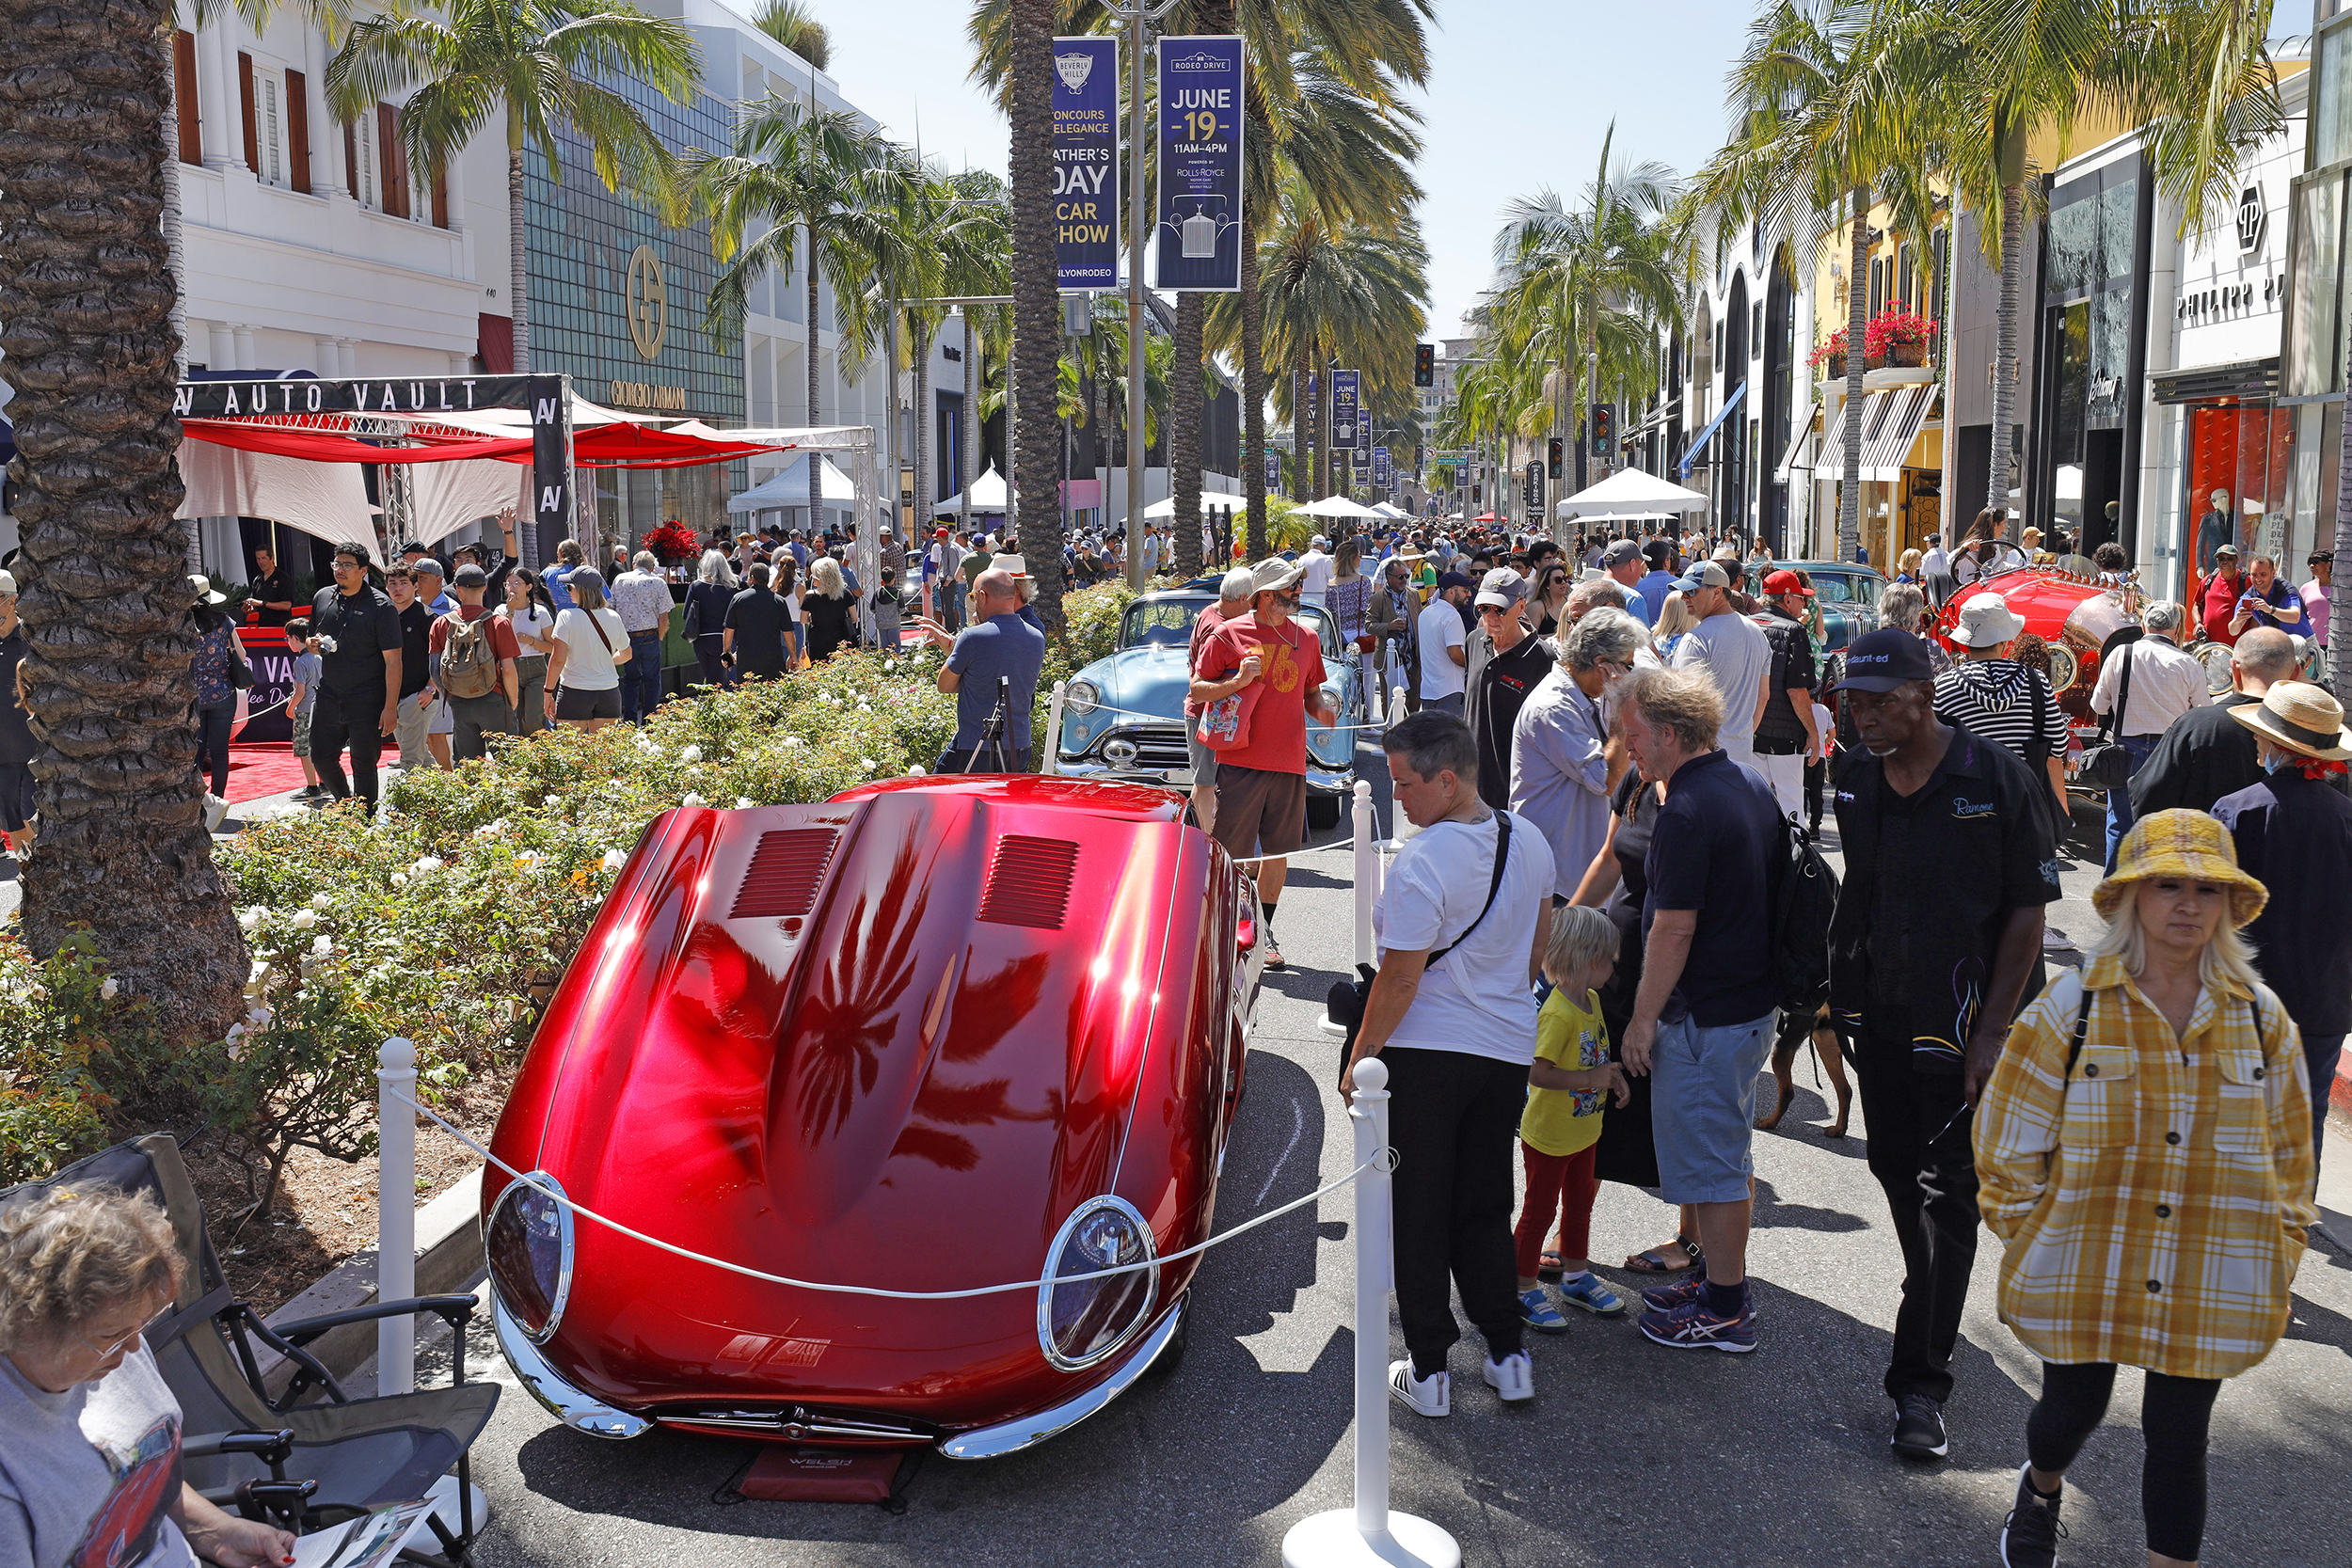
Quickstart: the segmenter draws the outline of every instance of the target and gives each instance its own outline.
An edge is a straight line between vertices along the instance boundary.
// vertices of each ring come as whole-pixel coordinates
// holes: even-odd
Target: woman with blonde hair
[[[1661,607],[1657,625],[1652,630],[1651,639],[1654,650],[1661,662],[1670,662],[1676,648],[1682,637],[1697,625],[1698,618],[1691,611],[1679,591],[1668,594]]]
[[[155,1200],[105,1187],[61,1187],[19,1200],[0,1214],[0,1561],[35,1568],[106,1563],[111,1568],[195,1568],[198,1554],[222,1568],[252,1568],[291,1560],[295,1538],[271,1526],[230,1516],[182,1480],[182,1409],[157,1366],[145,1333],[172,1309],[184,1270],[171,1225]]]
[[[840,563],[829,555],[814,559],[809,565],[809,589],[801,601],[805,654],[810,664],[820,663],[842,646],[855,642],[857,602],[849,593]]]
[[[1904,549],[1898,560],[1898,573],[1894,582],[1905,584],[1915,584],[1921,581],[1923,554],[1916,547]]]
[[[2261,1362],[2289,1326],[2289,1288],[2314,1217],[2312,1127],[2299,1033],[2277,996],[2259,980],[2243,929],[2263,911],[2267,891],[2241,868],[2221,823],[2203,813],[2167,809],[2136,821],[2092,902],[2109,927],[2079,974],[2062,974],[2018,1020],[1975,1115],[1974,1148],[1984,1223],[2003,1243],[1999,1315],[2043,1363],[2042,1393],[2026,1421],[2026,1459],[2001,1538],[2002,1561],[2013,1568],[2054,1563],[2063,1477],[2106,1412],[2119,1364],[2145,1368],[2141,1505],[2151,1568],[2197,1561],[2205,1520],[2208,1421],[2223,1381]]]

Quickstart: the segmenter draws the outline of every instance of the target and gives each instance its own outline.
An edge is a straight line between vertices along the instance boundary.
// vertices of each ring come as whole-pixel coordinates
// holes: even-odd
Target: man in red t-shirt
[[[2204,583],[2201,591],[2201,620],[2209,640],[2233,646],[2238,637],[2230,626],[2237,610],[2239,597],[2247,591],[2248,581],[2239,569],[2236,546],[2225,542],[2215,550],[2214,574]]]
[[[508,618],[492,614],[483,604],[488,578],[481,564],[469,561],[458,567],[451,586],[460,608],[436,619],[430,630],[429,646],[436,683],[448,701],[453,723],[453,752],[458,761],[486,755],[485,734],[515,735],[519,698],[516,660],[521,649]],[[484,623],[483,633],[495,664],[496,677],[486,694],[460,695],[448,685],[449,678],[468,680],[466,672],[446,670],[444,657],[449,641],[453,616],[469,623]]]
[[[1262,949],[1267,968],[1284,967],[1270,927],[1287,870],[1286,855],[1299,847],[1305,836],[1307,716],[1327,725],[1338,719],[1323,694],[1326,673],[1315,631],[1291,617],[1299,603],[1303,569],[1275,557],[1250,567],[1250,612],[1230,618],[1201,643],[1188,694],[1195,703],[1208,705],[1256,685],[1255,702],[1248,703],[1245,744],[1218,752],[1214,838],[1238,860],[1264,854],[1255,870],[1263,916]]]
[[[1255,578],[1248,568],[1237,568],[1226,574],[1220,583],[1220,598],[1216,604],[1203,607],[1195,617],[1189,641],[1188,671],[1197,675],[1202,650],[1209,637],[1228,621],[1248,614]],[[1190,796],[1195,816],[1204,832],[1215,832],[1218,753],[1199,739],[1196,725],[1201,705],[1188,696],[1184,705],[1185,732],[1193,779]]]

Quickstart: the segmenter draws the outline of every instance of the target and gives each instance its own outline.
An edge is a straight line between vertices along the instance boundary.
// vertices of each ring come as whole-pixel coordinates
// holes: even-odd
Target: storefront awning
[[[1723,407],[1695,438],[1679,461],[1677,478],[1687,482],[1695,464],[1716,432],[1738,406],[1744,395],[1747,384],[1742,380],[1727,396]]]
[[[2152,377],[2155,403],[2162,404],[2178,404],[2227,398],[2268,400],[2278,392],[2280,360],[2276,355],[2265,358],[2171,372]]]
[[[1860,407],[1861,451],[1859,480],[1865,483],[1899,483],[1903,462],[1937,404],[1941,388],[1931,382],[1901,386],[1867,394]],[[1847,433],[1851,422],[1845,408],[1825,417],[1825,426],[1815,467],[1820,478],[1833,481],[1844,478]]]
[[[1789,483],[1792,470],[1808,470],[1813,465],[1804,459],[1804,450],[1813,434],[1819,404],[1808,404],[1792,425],[1793,434],[1773,476],[1776,483]]]

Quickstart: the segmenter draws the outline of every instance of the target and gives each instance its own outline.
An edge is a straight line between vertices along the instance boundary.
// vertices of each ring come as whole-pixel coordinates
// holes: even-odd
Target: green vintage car
[[[1189,788],[1192,775],[1182,711],[1189,683],[1189,648],[1194,618],[1217,596],[1211,582],[1198,581],[1178,589],[1145,594],[1130,604],[1122,620],[1116,652],[1080,671],[1066,689],[1057,763],[1060,773],[1073,776],[1129,780]],[[1302,606],[1296,617],[1317,633],[1327,672],[1326,694],[1341,719],[1335,727],[1309,723],[1307,771],[1310,824],[1324,829],[1338,823],[1355,783],[1355,747],[1366,707],[1359,670],[1352,651],[1343,652],[1334,624],[1315,606]]]

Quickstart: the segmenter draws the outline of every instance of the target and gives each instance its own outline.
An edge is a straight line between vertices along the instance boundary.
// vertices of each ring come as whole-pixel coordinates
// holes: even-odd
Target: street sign
[[[1057,287],[1065,291],[1111,291],[1118,288],[1121,240],[1119,160],[1119,70],[1117,39],[1087,36],[1056,38],[1054,50],[1053,120],[1054,188]]]
[[[1265,455],[1266,485],[1271,489],[1279,489],[1281,483],[1281,461],[1279,451],[1270,451]]]
[[[1332,372],[1331,444],[1335,450],[1349,450],[1357,445],[1358,431],[1362,422],[1359,403],[1360,374],[1352,369]]]
[[[1159,195],[1155,242],[1155,283],[1162,290],[1188,292],[1238,292],[1240,285],[1244,110],[1243,41],[1238,36],[1176,36],[1158,40]]]
[[[1544,512],[1545,495],[1545,466],[1541,460],[1530,460],[1525,467],[1525,501],[1527,516],[1532,519],[1541,517]]]
[[[1391,449],[1384,445],[1372,448],[1372,482],[1374,485],[1384,489],[1392,485],[1393,482]]]

